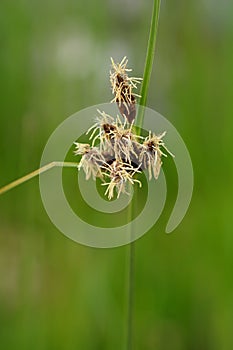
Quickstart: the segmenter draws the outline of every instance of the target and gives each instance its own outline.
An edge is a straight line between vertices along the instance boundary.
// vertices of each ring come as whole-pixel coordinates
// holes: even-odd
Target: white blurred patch
[[[127,57],[131,63],[132,66],[132,55],[132,48],[129,44],[128,42],[123,39],[115,38],[116,39],[113,38],[108,44],[106,48],[106,56],[109,60],[109,69],[110,67],[111,62],[110,61],[110,57],[114,57],[114,61],[119,62],[123,59],[123,57],[127,56]]]
[[[204,15],[206,16],[206,20],[210,22],[214,25],[215,29],[221,31],[225,29],[228,24],[232,23],[233,3],[231,0],[221,0],[223,1],[215,0],[202,0],[203,5]]]
[[[126,0],[117,0],[119,1],[113,0],[109,0],[109,3],[112,11],[113,9],[114,13],[121,13],[123,16],[124,14],[128,17],[131,17],[138,16],[141,12],[144,7],[145,7],[146,3],[146,1],[144,2],[145,1]]]
[[[84,78],[90,74],[93,68],[93,57],[95,57],[96,49],[96,44],[92,36],[87,32],[79,32],[75,31],[75,32],[65,34],[58,37],[55,44],[55,54],[54,56],[56,67],[61,75],[69,79],[73,77],[76,78]]]
[[[124,56],[126,56],[130,59],[132,57],[131,48],[127,42],[117,38],[105,43],[101,39],[97,40],[90,32],[81,30],[79,31],[75,30],[58,36],[55,41],[55,50],[54,57],[56,70],[58,70],[60,75],[64,78],[68,79],[77,78],[81,79],[90,78],[90,76],[97,78],[99,83],[108,82],[109,80],[109,71],[111,66],[110,57],[114,57],[115,61],[121,61]]]
[[[109,73],[111,66],[110,57],[113,57],[116,62],[120,62],[125,55],[131,63],[130,67],[134,67],[136,57],[133,54],[132,46],[123,38],[116,37],[105,42],[101,37],[99,38],[81,23],[79,25],[65,26],[46,37],[38,38],[32,48],[33,70],[34,76],[40,81],[49,76],[56,76],[65,83],[75,83],[79,80],[85,80],[91,84],[91,90],[94,94],[97,90],[100,95],[102,91],[105,97],[109,94],[109,99],[111,99],[109,77]]]

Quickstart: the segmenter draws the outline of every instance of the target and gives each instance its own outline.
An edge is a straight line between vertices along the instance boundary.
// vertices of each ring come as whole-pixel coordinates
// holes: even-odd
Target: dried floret
[[[141,96],[133,92],[133,89],[137,89],[137,85],[141,82],[142,78],[129,77],[127,73],[133,70],[126,68],[128,61],[125,56],[120,63],[115,63],[111,57],[112,69],[110,72],[110,80],[112,89],[112,93],[115,95],[113,100],[110,102],[116,102],[123,117],[124,115],[131,124],[134,120],[136,115],[136,97],[141,97]]]
[[[145,139],[141,147],[139,158],[139,160],[143,165],[143,167],[148,169],[149,175],[149,179],[153,178],[152,177],[152,172],[155,179],[157,179],[159,175],[162,164],[162,159],[161,161],[162,156],[168,157],[167,156],[167,154],[162,151],[162,148],[166,150],[170,155],[174,157],[174,156],[166,147],[163,141],[163,137],[165,136],[166,132],[164,132],[159,135],[153,133],[152,135],[150,131],[149,134]]]
[[[86,175],[86,180],[90,179],[91,177],[94,179],[97,177],[103,178],[102,172],[102,168],[106,162],[105,158],[98,148],[96,147],[91,148],[89,144],[84,144],[75,142],[75,144],[76,148],[74,152],[76,156],[81,154],[82,156],[81,160],[78,166],[78,170],[83,169]]]
[[[110,182],[105,182],[101,185],[106,186],[107,186],[106,192],[105,190],[105,195],[108,195],[109,200],[113,198],[114,196],[114,190],[115,188],[117,193],[117,197],[118,199],[121,193],[125,193],[129,194],[127,191],[127,185],[129,184],[134,185],[132,184],[138,183],[141,188],[141,182],[138,180],[134,178],[135,173],[140,173],[139,167],[135,168],[132,164],[124,163],[125,162],[119,160],[115,160],[112,164],[108,164],[104,173],[105,176],[109,178]]]

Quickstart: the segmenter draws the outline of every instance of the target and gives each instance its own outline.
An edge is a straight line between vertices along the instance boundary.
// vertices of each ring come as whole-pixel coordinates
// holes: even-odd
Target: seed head
[[[128,61],[125,56],[118,65],[111,58],[113,71],[110,71],[110,79],[112,87],[112,91],[115,96],[112,102],[116,102],[122,115],[115,118],[103,111],[98,111],[98,115],[93,126],[87,132],[91,144],[75,143],[74,155],[81,155],[81,160],[77,169],[83,169],[86,175],[86,179],[99,177],[102,181],[102,185],[107,187],[105,193],[109,200],[113,198],[116,190],[117,199],[121,193],[128,193],[128,187],[137,183],[142,186],[141,182],[134,175],[148,169],[150,181],[153,175],[156,180],[158,178],[162,164],[162,156],[167,157],[167,154],[173,155],[166,147],[163,140],[166,132],[158,135],[150,131],[147,137],[139,136],[135,134],[133,129],[136,110],[136,95],[133,91],[141,81],[141,78],[128,77],[128,73],[131,69],[126,68]]]

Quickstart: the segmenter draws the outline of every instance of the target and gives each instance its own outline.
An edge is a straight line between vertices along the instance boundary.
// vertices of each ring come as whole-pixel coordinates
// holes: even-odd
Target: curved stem
[[[22,177],[0,188],[0,195],[14,188],[23,183],[48,170],[54,167],[77,167],[78,163],[70,162],[64,162],[54,161]]]

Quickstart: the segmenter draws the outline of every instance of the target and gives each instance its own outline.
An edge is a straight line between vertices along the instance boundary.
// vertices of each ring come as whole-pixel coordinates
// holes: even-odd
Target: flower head
[[[136,111],[135,102],[135,96],[139,96],[132,92],[141,80],[140,78],[128,77],[128,73],[131,69],[126,68],[128,61],[125,56],[122,61],[117,65],[111,58],[113,71],[110,72],[110,79],[112,87],[112,91],[115,96],[113,101],[117,102],[122,116],[113,117],[103,111],[98,111],[98,115],[93,126],[88,130],[86,134],[90,134],[89,139],[92,144],[75,143],[76,148],[74,152],[75,155],[81,155],[81,160],[77,169],[83,169],[86,175],[86,179],[93,178],[93,179],[100,178],[103,186],[107,186],[105,193],[109,199],[113,199],[115,191],[118,198],[122,192],[128,194],[128,186],[138,183],[141,188],[141,182],[136,178],[136,174],[141,172],[147,169],[149,173],[149,179],[158,178],[162,164],[162,156],[167,157],[167,153],[174,156],[166,147],[163,140],[166,132],[158,135],[150,131],[147,137],[138,136],[134,132],[133,128]]]

